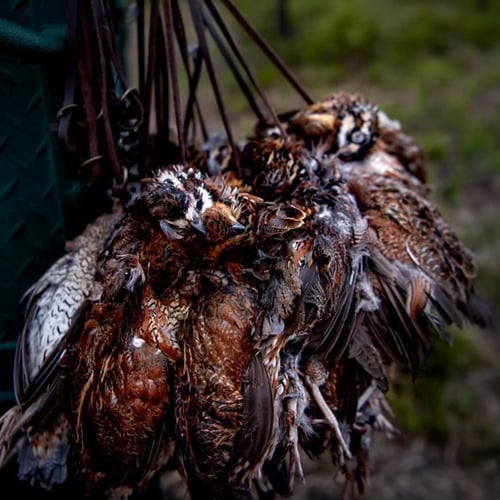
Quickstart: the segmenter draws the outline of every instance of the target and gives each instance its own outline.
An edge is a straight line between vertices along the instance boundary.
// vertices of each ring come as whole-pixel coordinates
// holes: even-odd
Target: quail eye
[[[201,199],[196,202],[196,209],[201,212],[203,208],[204,204],[203,200]]]
[[[179,219],[183,217],[183,215],[187,212],[188,206],[187,208],[187,203],[182,203],[180,206],[176,205],[178,206],[169,207],[167,214],[164,214],[171,220]]]
[[[350,142],[361,146],[367,144],[369,140],[369,136],[363,132],[357,129],[356,129],[351,132],[351,133],[349,138]]]

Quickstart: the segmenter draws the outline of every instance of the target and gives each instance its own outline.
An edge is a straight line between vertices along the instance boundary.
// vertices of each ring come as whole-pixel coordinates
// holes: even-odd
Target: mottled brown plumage
[[[182,462],[186,471],[191,494],[195,498],[231,498],[240,494],[244,496],[244,486],[236,483],[232,472],[238,461],[237,437],[240,431],[250,433],[250,441],[258,439],[252,431],[253,422],[243,422],[245,407],[245,390],[257,390],[248,374],[251,363],[259,363],[254,347],[253,331],[257,313],[256,304],[257,291],[247,285],[241,286],[243,279],[234,266],[230,272],[204,273],[201,293],[193,305],[192,316],[185,334],[181,339],[183,346],[183,359],[176,385],[177,400],[176,411],[181,446]],[[267,379],[262,389],[267,400],[272,401]],[[269,428],[269,415],[262,422]],[[244,459],[254,461],[260,457],[251,456]]]
[[[292,290],[283,285],[282,269],[283,255],[276,250],[288,244],[284,235],[291,234],[302,225],[303,212],[293,207],[284,208],[264,203],[258,198],[235,192],[231,207],[248,229],[242,234],[228,235],[227,230],[236,227],[230,213],[226,212],[225,223],[222,216],[225,211],[221,209],[215,221],[210,210],[205,211],[204,219],[209,247],[216,243],[217,257],[204,262],[200,271],[200,293],[195,302],[192,311],[193,316],[183,334],[184,351],[176,389],[178,401],[176,406],[183,463],[193,497],[236,498],[250,498],[253,481],[262,475],[262,464],[272,446],[281,410],[275,401],[275,370],[268,364],[267,347],[275,323],[281,324],[293,313],[293,300],[300,289]],[[265,273],[261,273],[262,260],[276,262],[266,266]],[[224,235],[224,247],[220,246],[219,238]],[[271,250],[277,252],[275,257],[265,253]]]

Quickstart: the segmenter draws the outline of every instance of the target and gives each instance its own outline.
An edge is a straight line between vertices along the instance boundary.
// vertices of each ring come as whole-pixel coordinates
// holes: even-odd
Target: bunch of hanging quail
[[[186,63],[188,53],[178,1],[152,4],[150,38],[159,48],[143,76],[143,110],[150,109],[152,88],[168,74],[178,136],[173,140],[166,131],[165,97],[156,91],[156,133],[153,141],[148,132],[152,117],[147,113],[136,124],[146,141],[133,148],[138,187],[86,228],[26,294],[26,320],[18,340],[14,377],[17,402],[0,420],[0,466],[17,459],[19,478],[42,490],[56,492],[70,484],[80,497],[137,498],[167,469],[181,474],[192,498],[269,498],[293,495],[295,479],[305,480],[300,457],[331,453],[333,466],[346,476],[346,493],[354,497],[363,492],[369,472],[369,453],[373,431],[394,433],[385,396],[395,366],[400,374],[416,377],[435,337],[449,340],[448,325],[485,324],[488,314],[474,290],[475,271],[472,257],[429,199],[422,151],[394,120],[362,96],[337,92],[315,103],[301,90],[307,102],[302,108],[276,115],[246,65],[238,73],[234,64],[241,54],[213,1],[189,2],[198,43],[192,71],[186,66],[190,90],[182,117],[173,45],[176,40]],[[265,104],[262,112],[247,86],[241,84],[257,116],[253,135],[236,143],[224,109],[206,39],[209,33],[222,48],[222,34],[228,49],[222,51],[241,83],[245,74]],[[203,63],[211,80],[227,134],[201,144],[186,138],[189,127],[205,128],[198,111],[198,71]],[[296,87],[294,79],[228,0],[222,2]],[[109,136],[102,146],[109,156]]]

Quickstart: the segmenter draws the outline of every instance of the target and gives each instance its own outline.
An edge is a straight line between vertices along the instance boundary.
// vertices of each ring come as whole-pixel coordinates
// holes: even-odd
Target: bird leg
[[[288,445],[290,449],[290,490],[293,490],[293,483],[296,471],[303,483],[304,481],[304,476],[298,444],[298,432],[297,417],[298,397],[295,395],[288,398],[286,404],[287,409],[286,414],[286,418],[288,430]]]
[[[373,394],[377,388],[376,383],[372,382],[362,394],[358,399],[357,408],[358,411],[362,408],[367,401],[369,401]]]
[[[366,405],[370,406],[375,416],[375,427],[379,430],[383,432],[388,436],[392,436],[398,434],[398,431],[384,414],[384,411],[391,414],[391,410],[384,396],[377,387],[376,383],[373,382],[363,393],[358,400],[358,413],[363,411],[363,407]]]
[[[306,375],[305,380],[311,392],[313,398],[326,420],[333,430],[338,441],[340,449],[344,453],[341,453],[341,465],[344,457],[351,461],[353,457],[343,436],[337,419],[325,400],[318,386],[310,377]]]

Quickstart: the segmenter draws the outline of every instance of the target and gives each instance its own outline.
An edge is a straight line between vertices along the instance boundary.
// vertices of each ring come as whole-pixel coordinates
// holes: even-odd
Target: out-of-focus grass
[[[439,339],[434,342],[432,348],[432,355],[428,357],[422,369],[421,376],[411,383],[407,376],[395,377],[388,395],[389,400],[398,421],[403,423],[405,432],[421,435],[427,435],[434,440],[440,442],[445,442],[449,434],[458,424],[471,418],[475,411],[474,400],[476,396],[463,383],[460,392],[448,385],[449,380],[463,378],[474,369],[489,364],[482,356],[469,336],[454,330],[454,339],[452,347]]]

